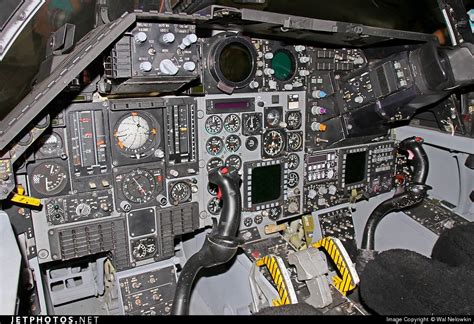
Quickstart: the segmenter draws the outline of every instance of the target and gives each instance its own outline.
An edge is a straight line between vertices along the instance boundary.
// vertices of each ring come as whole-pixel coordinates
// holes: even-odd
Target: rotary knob
[[[177,74],[179,69],[178,68],[170,59],[165,59],[161,61],[159,66],[160,70],[163,74],[170,75],[175,75]]]
[[[322,132],[326,131],[326,127],[327,128],[325,124],[320,123],[316,122],[313,122],[310,127],[311,127],[311,130],[315,131]]]
[[[173,43],[175,39],[175,35],[173,33],[167,32],[169,33],[165,33],[161,38],[162,43],[168,44]]]
[[[326,108],[317,106],[313,106],[311,109],[311,113],[314,115],[323,115],[327,113],[327,112]]]
[[[194,62],[190,61],[186,62],[183,65],[184,70],[191,72],[195,70],[196,66],[196,64]]]
[[[179,44],[179,48],[183,50],[191,45],[191,44],[196,43],[197,39],[197,36],[194,34],[189,34],[185,37],[184,37],[180,45]]]
[[[309,189],[308,195],[307,195],[309,199],[314,199],[317,195],[317,194],[316,190],[312,189],[310,191]]]
[[[147,39],[147,34],[144,32],[138,32],[134,37],[135,41],[138,43],[144,43]]]
[[[288,212],[293,213],[297,213],[299,211],[299,207],[297,203],[295,202],[291,202],[290,204],[289,202],[288,208]]]
[[[140,63],[139,67],[142,72],[150,72],[152,69],[152,65],[149,61],[145,61]]]
[[[90,214],[91,210],[91,208],[88,204],[84,203],[80,203],[76,208],[75,213],[76,211],[76,215],[82,217],[86,217]]]

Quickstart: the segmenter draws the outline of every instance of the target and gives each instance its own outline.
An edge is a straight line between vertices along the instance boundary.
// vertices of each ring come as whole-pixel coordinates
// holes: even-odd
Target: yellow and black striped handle
[[[318,248],[324,248],[335,264],[341,276],[336,275],[332,277],[332,281],[335,287],[344,295],[355,288],[359,282],[359,278],[354,266],[347,252],[339,239],[332,237],[325,237],[312,245],[313,247]]]
[[[295,291],[290,278],[283,262],[281,258],[275,255],[269,255],[255,261],[258,267],[266,266],[267,267],[274,282],[277,288],[277,289],[280,298],[272,300],[273,306],[278,306],[297,303],[297,299]]]

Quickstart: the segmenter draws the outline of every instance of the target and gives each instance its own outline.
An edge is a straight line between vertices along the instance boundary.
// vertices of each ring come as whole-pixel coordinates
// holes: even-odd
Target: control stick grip
[[[219,190],[218,196],[223,199],[223,205],[220,218],[217,227],[217,235],[224,237],[235,237],[237,233],[240,224],[241,208],[241,198],[239,186],[240,186],[240,177],[237,170],[232,167],[223,167],[210,170],[208,174],[209,182],[218,186]]]
[[[428,157],[422,145],[424,141],[421,137],[413,137],[407,138],[399,143],[399,149],[403,150],[408,152],[409,156],[408,158],[413,167],[413,182],[416,184],[425,184],[426,182],[429,170],[429,162]]]

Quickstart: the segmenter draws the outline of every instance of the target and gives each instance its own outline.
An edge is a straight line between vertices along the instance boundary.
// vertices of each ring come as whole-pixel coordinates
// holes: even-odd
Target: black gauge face
[[[288,167],[290,170],[294,170],[299,166],[300,160],[299,156],[297,154],[291,153],[293,154],[288,155]]]
[[[218,158],[213,158],[209,160],[207,164],[207,170],[208,172],[213,169],[215,168],[224,166],[224,161],[222,159]]]
[[[132,255],[135,260],[140,260],[144,259],[149,258],[155,255],[156,251],[156,239],[153,237],[148,237],[150,238],[141,239],[137,241],[132,242]]]
[[[275,221],[280,217],[281,213],[281,207],[273,207],[268,210],[268,218],[271,220]]]
[[[227,151],[233,153],[237,151],[240,147],[241,145],[241,141],[239,136],[235,135],[230,135],[226,138],[225,143],[225,147]]]
[[[39,151],[45,156],[58,156],[62,150],[63,146],[63,142],[60,135],[54,132],[51,133],[41,137],[39,141],[40,147],[39,146]]]
[[[170,190],[170,199],[176,204],[186,202],[190,200],[191,196],[191,188],[189,184],[181,181],[174,184],[172,186]]]
[[[243,221],[244,226],[249,227],[253,224],[253,221],[251,217],[246,217]]]
[[[55,195],[59,193],[64,190],[67,184],[67,170],[60,164],[56,162],[52,161],[49,161],[38,164],[34,169],[32,173],[31,180],[33,189],[40,194],[46,196],[50,196]]]
[[[142,243],[138,243],[140,244],[135,245],[132,250],[132,255],[133,255],[135,259],[142,259],[146,257],[147,251],[146,252],[147,248],[146,245]]]
[[[120,152],[133,156],[137,155],[137,158],[140,158],[140,154],[148,152],[154,145],[157,138],[158,130],[156,126],[157,124],[151,116],[144,112],[130,112],[119,119],[114,129],[115,144],[118,148]]]
[[[279,110],[275,109],[271,109],[267,114],[266,117],[266,122],[267,126],[271,127],[275,127],[278,126],[282,118],[281,119],[281,114]]]
[[[274,53],[271,63],[271,67],[274,71],[274,75],[276,79],[282,81],[286,81],[292,78],[294,74],[296,65],[294,56],[286,50],[279,50]]]
[[[260,214],[259,214],[255,216],[254,219],[255,224],[259,225],[260,224],[263,222],[263,216]]]
[[[212,135],[215,135],[221,132],[223,128],[223,123],[222,119],[218,116],[217,115],[213,115],[209,117],[208,117],[205,123],[205,128],[208,133]]]
[[[292,111],[294,112],[289,112],[287,115],[286,121],[287,125],[287,129],[291,130],[295,130],[300,128],[302,123],[302,117],[301,112],[297,111]]]
[[[145,203],[151,200],[154,196],[155,191],[157,186],[153,175],[149,172],[143,169],[139,169],[133,170],[125,176],[122,185],[122,191],[126,199],[134,203]]]
[[[210,195],[211,194],[212,196],[216,196],[218,192],[218,186],[216,184],[208,183],[207,189]]]
[[[219,68],[225,80],[229,81],[233,83],[239,83],[245,81],[251,75],[253,68],[254,63],[252,55],[249,49],[243,44],[239,42],[233,42],[224,46],[220,53],[218,60],[219,60]]]
[[[263,144],[262,142],[264,152],[267,156],[272,157],[276,156],[280,154],[284,151],[285,145],[285,140],[282,133],[278,131],[274,130],[273,130],[266,132],[263,136]]]
[[[223,140],[220,138],[215,136],[210,138],[209,138],[206,144],[206,149],[209,154],[214,156],[219,154],[223,151],[224,145]]]
[[[231,114],[227,116],[224,121],[224,127],[227,132],[232,133],[237,132],[240,128],[240,119],[238,115],[234,114]]]
[[[252,135],[260,133],[262,128],[262,118],[261,114],[255,113],[257,114],[244,114],[243,121],[243,131],[244,135]]]
[[[256,137],[252,136],[246,139],[245,146],[249,151],[253,151],[257,149],[258,145],[258,139]]]
[[[288,186],[289,188],[293,188],[297,186],[299,182],[299,175],[295,172],[290,172],[288,176]]]
[[[220,212],[222,208],[222,201],[216,197],[213,197],[208,203],[207,209],[209,213],[210,213],[213,215],[218,215]]]
[[[288,147],[290,151],[296,151],[300,150],[303,144],[303,138],[301,134],[302,133],[296,132],[290,132],[292,133],[288,133]]]
[[[238,170],[241,168],[242,162],[241,158],[237,155],[231,155],[226,159],[225,164],[228,167],[233,167]]]

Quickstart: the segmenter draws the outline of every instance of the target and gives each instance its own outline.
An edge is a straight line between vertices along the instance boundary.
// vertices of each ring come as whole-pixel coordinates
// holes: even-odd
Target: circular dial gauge
[[[126,199],[134,203],[145,203],[151,200],[155,191],[156,187],[156,183],[153,175],[149,172],[143,169],[135,169],[126,175],[123,181],[122,186],[122,191]]]
[[[297,132],[290,132],[292,133],[288,133],[288,146],[289,150],[293,151],[297,151],[302,148],[303,140],[301,133]]]
[[[295,172],[290,172],[288,175],[288,186],[289,188],[293,188],[297,186],[299,182],[299,175]]]
[[[244,226],[246,227],[250,227],[253,223],[253,221],[251,217],[246,217],[243,221]]]
[[[147,248],[144,243],[139,243],[139,244],[133,247],[132,253],[135,258],[140,259],[144,258],[147,254]]]
[[[262,125],[261,118],[256,114],[250,114],[248,115],[247,115],[244,121],[244,127],[247,134],[255,134],[261,131]]]
[[[191,197],[191,188],[189,184],[181,181],[174,184],[172,186],[170,190],[170,197],[173,202],[177,204],[182,203],[188,201]]]
[[[248,137],[245,143],[245,147],[250,151],[253,151],[257,149],[258,145],[258,139],[256,137],[252,136]]]
[[[217,155],[221,153],[224,147],[224,144],[222,139],[218,137],[214,136],[214,137],[209,138],[206,144],[206,148],[207,152],[211,155]]]
[[[302,123],[302,117],[301,112],[297,111],[294,111],[287,114],[286,122],[287,124],[287,129],[291,130],[295,130],[300,128]]]
[[[148,151],[154,144],[155,139],[158,132],[156,127],[154,127],[154,123],[152,117],[146,113],[142,112],[132,112],[125,115],[117,122],[117,125],[114,130],[114,134],[115,142],[120,151],[125,153],[136,154],[142,153]]]
[[[271,220],[275,221],[280,217],[281,213],[281,207],[273,207],[268,210],[268,218]]]
[[[217,158],[212,158],[208,161],[207,166],[207,170],[208,172],[213,169],[215,168],[224,166],[224,161],[222,159],[215,157]]]
[[[205,128],[208,133],[212,135],[215,135],[221,132],[223,128],[223,123],[222,119],[218,116],[217,115],[213,115],[209,117],[208,117],[205,123]]]
[[[300,160],[299,156],[297,154],[291,153],[293,154],[288,155],[288,167],[290,170],[294,170],[299,166]]]
[[[222,208],[222,204],[221,200],[216,197],[214,197],[208,202],[207,209],[212,215],[215,215],[219,214]]]
[[[240,119],[238,115],[234,114],[231,114],[227,116],[224,121],[224,127],[227,132],[232,133],[237,132],[240,128]]]
[[[56,162],[50,161],[52,162],[45,162],[41,163],[35,167],[32,173],[32,186],[35,191],[43,195],[49,196],[57,194],[64,190],[67,184],[67,170],[60,164]]]
[[[63,143],[61,138],[59,134],[53,132],[50,134],[48,134],[40,138],[39,142],[40,144],[39,151],[44,155],[50,156],[59,154],[63,146]]]
[[[225,164],[228,167],[233,167],[238,170],[241,168],[242,162],[241,158],[237,155],[231,155],[226,159]]]
[[[265,154],[271,157],[276,156],[283,152],[285,145],[285,140],[281,132],[274,130],[270,130],[272,131],[266,132],[263,136],[263,150]]]
[[[216,196],[218,193],[218,187],[217,185],[212,183],[208,183],[207,189],[210,195],[211,194],[212,196]]]
[[[271,127],[275,127],[278,126],[281,120],[281,116],[280,112],[276,109],[272,109],[267,113],[266,117],[266,121],[267,125]]]
[[[225,147],[227,151],[233,153],[237,151],[240,147],[241,145],[241,141],[238,135],[230,135],[226,138],[225,143]]]

